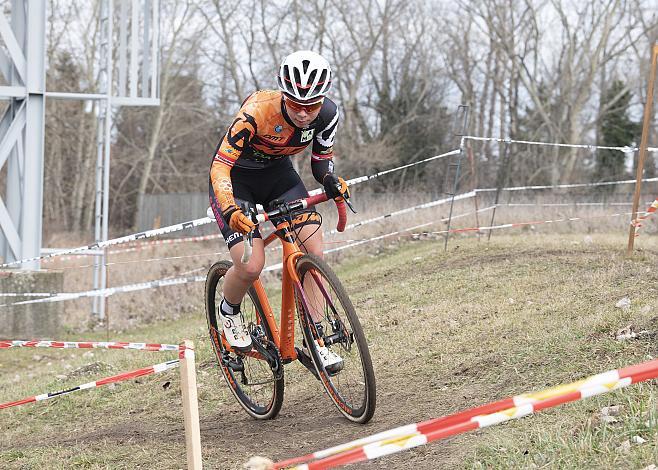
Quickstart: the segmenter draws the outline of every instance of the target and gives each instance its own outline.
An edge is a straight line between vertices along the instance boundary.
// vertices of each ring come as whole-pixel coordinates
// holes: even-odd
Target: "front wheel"
[[[296,265],[296,270],[302,284],[302,291],[296,293],[297,306],[306,347],[310,354],[323,385],[334,403],[343,415],[350,420],[359,423],[366,423],[373,417],[376,405],[376,382],[369,350],[361,325],[346,291],[335,274],[324,260],[312,255],[301,256]],[[321,355],[327,356],[327,350],[333,359],[338,355],[342,362],[325,367]]]
[[[230,351],[226,346],[219,314],[220,303],[223,295],[222,281],[232,263],[228,261],[221,261],[211,266],[206,279],[206,315],[213,348],[222,372],[233,394],[248,414],[257,419],[273,419],[279,412],[283,401],[284,387],[283,371],[278,350],[273,341],[273,336],[262,312],[261,304],[254,288],[250,287],[241,304],[241,311],[253,340],[258,341],[260,347],[278,359],[278,365],[274,368],[253,348],[251,352],[243,354]]]

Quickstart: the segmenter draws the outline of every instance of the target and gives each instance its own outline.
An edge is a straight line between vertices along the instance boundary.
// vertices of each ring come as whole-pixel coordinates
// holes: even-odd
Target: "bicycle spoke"
[[[241,305],[241,311],[251,334],[264,348],[260,351],[254,350],[244,354],[228,350],[222,335],[218,307],[222,298],[221,280],[231,265],[227,262],[221,262],[211,266],[206,283],[206,309],[209,328],[221,370],[232,392],[242,406],[251,416],[261,419],[268,419],[276,416],[282,404],[284,383],[281,371],[276,376],[263,354],[265,346],[272,344],[272,337],[259,309],[258,298],[254,289],[250,288]]]
[[[318,329],[322,334],[323,342],[318,347],[325,347],[342,358],[342,368],[329,372],[330,365],[324,370],[318,349],[314,346],[315,361],[323,383],[333,401],[345,416],[354,421],[367,422],[375,411],[375,381],[368,349],[357,317],[347,295],[335,275],[323,261],[312,256],[307,255],[298,262],[298,273],[302,282],[304,296],[298,300],[301,315],[308,315],[309,321],[301,323],[308,344],[316,335]]]

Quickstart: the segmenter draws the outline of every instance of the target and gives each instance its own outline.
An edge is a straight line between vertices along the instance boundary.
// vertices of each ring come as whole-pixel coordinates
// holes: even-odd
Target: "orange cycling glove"
[[[331,173],[327,173],[323,179],[323,184],[325,192],[329,199],[334,199],[339,198],[348,199],[350,195],[349,189],[346,182],[342,178],[338,177]]]
[[[239,233],[246,234],[255,229],[255,225],[251,219],[237,206],[233,205],[228,208],[222,215],[229,225],[232,230]]]

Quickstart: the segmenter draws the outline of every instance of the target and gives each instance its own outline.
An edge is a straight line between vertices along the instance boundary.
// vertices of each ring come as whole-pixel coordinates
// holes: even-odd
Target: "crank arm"
[[[316,379],[321,380],[317,372],[314,364],[311,357],[310,357],[301,349],[296,347],[295,349],[297,354],[297,359],[314,375]]]
[[[257,352],[261,354],[270,366],[271,367],[276,367],[276,359],[260,342],[251,332],[250,336],[252,340],[252,344],[254,348]]]

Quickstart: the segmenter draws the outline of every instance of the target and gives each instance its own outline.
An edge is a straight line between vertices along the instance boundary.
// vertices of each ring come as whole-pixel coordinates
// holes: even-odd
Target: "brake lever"
[[[250,260],[252,254],[253,248],[253,230],[243,235],[244,247],[244,251],[241,260],[242,264],[248,264]]]
[[[253,247],[253,235],[254,233],[253,230],[243,235],[244,247],[243,256],[242,254],[241,261],[244,264],[248,264],[252,255]],[[255,223],[257,223],[256,214],[256,210],[250,207],[247,203],[243,203],[241,206],[242,211]]]
[[[349,199],[345,198],[343,198],[349,208],[352,212],[352,213],[356,214],[357,212],[354,208],[352,204]]]

